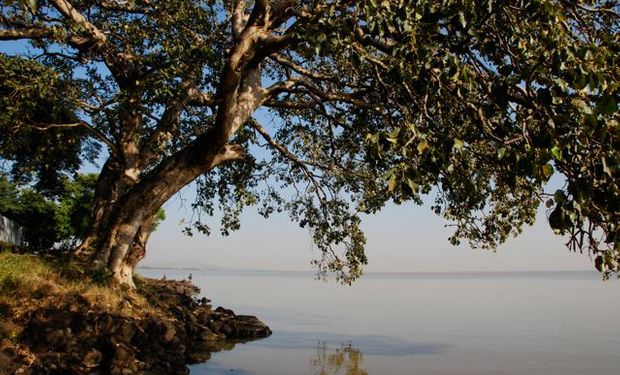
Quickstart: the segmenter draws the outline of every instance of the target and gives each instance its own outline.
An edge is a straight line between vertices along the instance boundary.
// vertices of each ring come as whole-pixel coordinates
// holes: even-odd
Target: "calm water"
[[[289,375],[294,374],[348,375],[433,374],[562,374],[619,374],[620,367],[620,281],[602,282],[598,274],[585,272],[557,273],[429,274],[367,274],[352,287],[315,281],[312,275],[304,273],[158,270],[140,270],[143,275],[156,277],[183,278],[192,272],[194,282],[214,304],[232,308],[236,313],[257,315],[273,329],[274,335],[263,340],[237,345],[230,351],[215,353],[210,361],[191,367],[191,374]]]

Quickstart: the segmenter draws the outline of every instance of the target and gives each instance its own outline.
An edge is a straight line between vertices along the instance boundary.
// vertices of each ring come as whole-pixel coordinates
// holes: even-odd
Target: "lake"
[[[221,305],[240,314],[258,315],[275,333],[267,339],[237,345],[231,350],[214,353],[211,360],[191,367],[191,374],[287,375],[294,374],[338,375],[445,374],[530,374],[561,375],[594,373],[598,375],[617,374],[620,370],[620,281],[614,280],[604,282],[596,272],[442,273],[366,274],[351,287],[337,284],[334,280],[323,282],[315,280],[310,272],[212,271],[157,269],[142,269],[138,272],[146,276],[183,279],[192,273],[194,283],[202,289],[202,294],[213,300],[214,307]]]

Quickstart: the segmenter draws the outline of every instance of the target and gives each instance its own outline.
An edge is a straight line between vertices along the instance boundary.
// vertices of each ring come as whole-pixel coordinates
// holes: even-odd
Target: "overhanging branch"
[[[322,202],[327,196],[320,184],[316,179],[317,178],[313,172],[309,169],[308,164],[289,151],[286,147],[276,141],[263,126],[256,121],[249,121],[249,125],[257,131],[262,136],[264,140],[284,157],[289,160],[295,165],[296,165],[302,170],[304,174],[313,185],[315,188],[317,196]]]
[[[29,124],[29,126],[37,130],[44,131],[52,129],[67,128],[71,128],[82,127],[89,131],[93,136],[107,145],[112,155],[118,155],[118,150],[117,146],[100,131],[91,125],[84,121],[77,121],[79,122],[58,124],[50,123],[43,123]]]
[[[32,39],[41,39],[50,37],[54,34],[52,29],[46,28],[38,28],[30,27],[25,29],[17,30],[16,29],[10,30],[0,30],[0,40],[9,40]]]

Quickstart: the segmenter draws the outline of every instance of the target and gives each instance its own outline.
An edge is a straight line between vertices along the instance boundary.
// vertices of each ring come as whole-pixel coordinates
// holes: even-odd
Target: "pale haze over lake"
[[[235,346],[232,350],[216,353],[208,362],[192,366],[191,374],[289,375],[293,374],[332,375],[486,374],[513,375],[521,374],[562,375],[580,374],[617,375],[620,368],[620,281],[603,282],[586,254],[569,253],[564,245],[566,239],[553,234],[548,225],[544,208],[539,209],[538,222],[532,227],[525,227],[522,235],[501,246],[496,253],[471,249],[465,245],[455,248],[446,242],[453,230],[426,207],[390,205],[379,214],[364,218],[363,225],[368,238],[366,274],[351,287],[338,285],[334,280],[325,283],[314,280],[309,261],[319,256],[312,249],[309,234],[282,214],[265,221],[250,212],[244,213],[241,230],[230,237],[183,237],[179,229],[188,213],[171,201],[167,207],[167,219],[153,237],[143,266],[202,268],[206,270],[141,269],[140,273],[153,277],[185,278],[192,272],[193,281],[215,305],[233,309],[238,314],[256,315],[270,326],[275,333],[269,338]],[[432,271],[436,272],[410,273],[393,271]],[[558,272],[519,272],[515,271],[562,271]],[[247,269],[276,270],[272,271],[251,271]],[[299,272],[285,272],[290,269],[303,270]]]
[[[215,353],[208,362],[191,366],[191,374],[232,374],[255,375],[300,374],[351,375],[432,374],[537,374],[560,375],[581,374],[616,375],[620,367],[620,281],[603,282],[597,272],[543,272],[368,274],[350,287],[316,281],[310,272],[199,271],[162,269],[141,269],[141,275],[184,279],[191,271],[193,281],[214,304],[234,309],[235,313],[257,315],[271,327],[275,334],[266,339],[237,345],[231,350]]]

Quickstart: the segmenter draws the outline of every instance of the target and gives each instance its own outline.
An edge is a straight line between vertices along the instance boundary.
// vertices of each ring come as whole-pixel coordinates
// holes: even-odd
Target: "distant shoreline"
[[[601,274],[593,270],[527,270],[523,271],[423,271],[401,272],[372,271],[363,274],[361,278],[410,278],[431,279],[478,278],[527,278],[550,277],[579,277],[597,279],[602,278]],[[224,275],[253,276],[302,276],[315,277],[316,273],[310,270],[273,270],[218,268],[214,267],[201,268],[199,267],[179,267],[147,266],[145,267],[138,267],[138,271],[142,270],[149,271],[176,271],[209,272]],[[331,275],[328,275],[328,279],[331,279]]]

